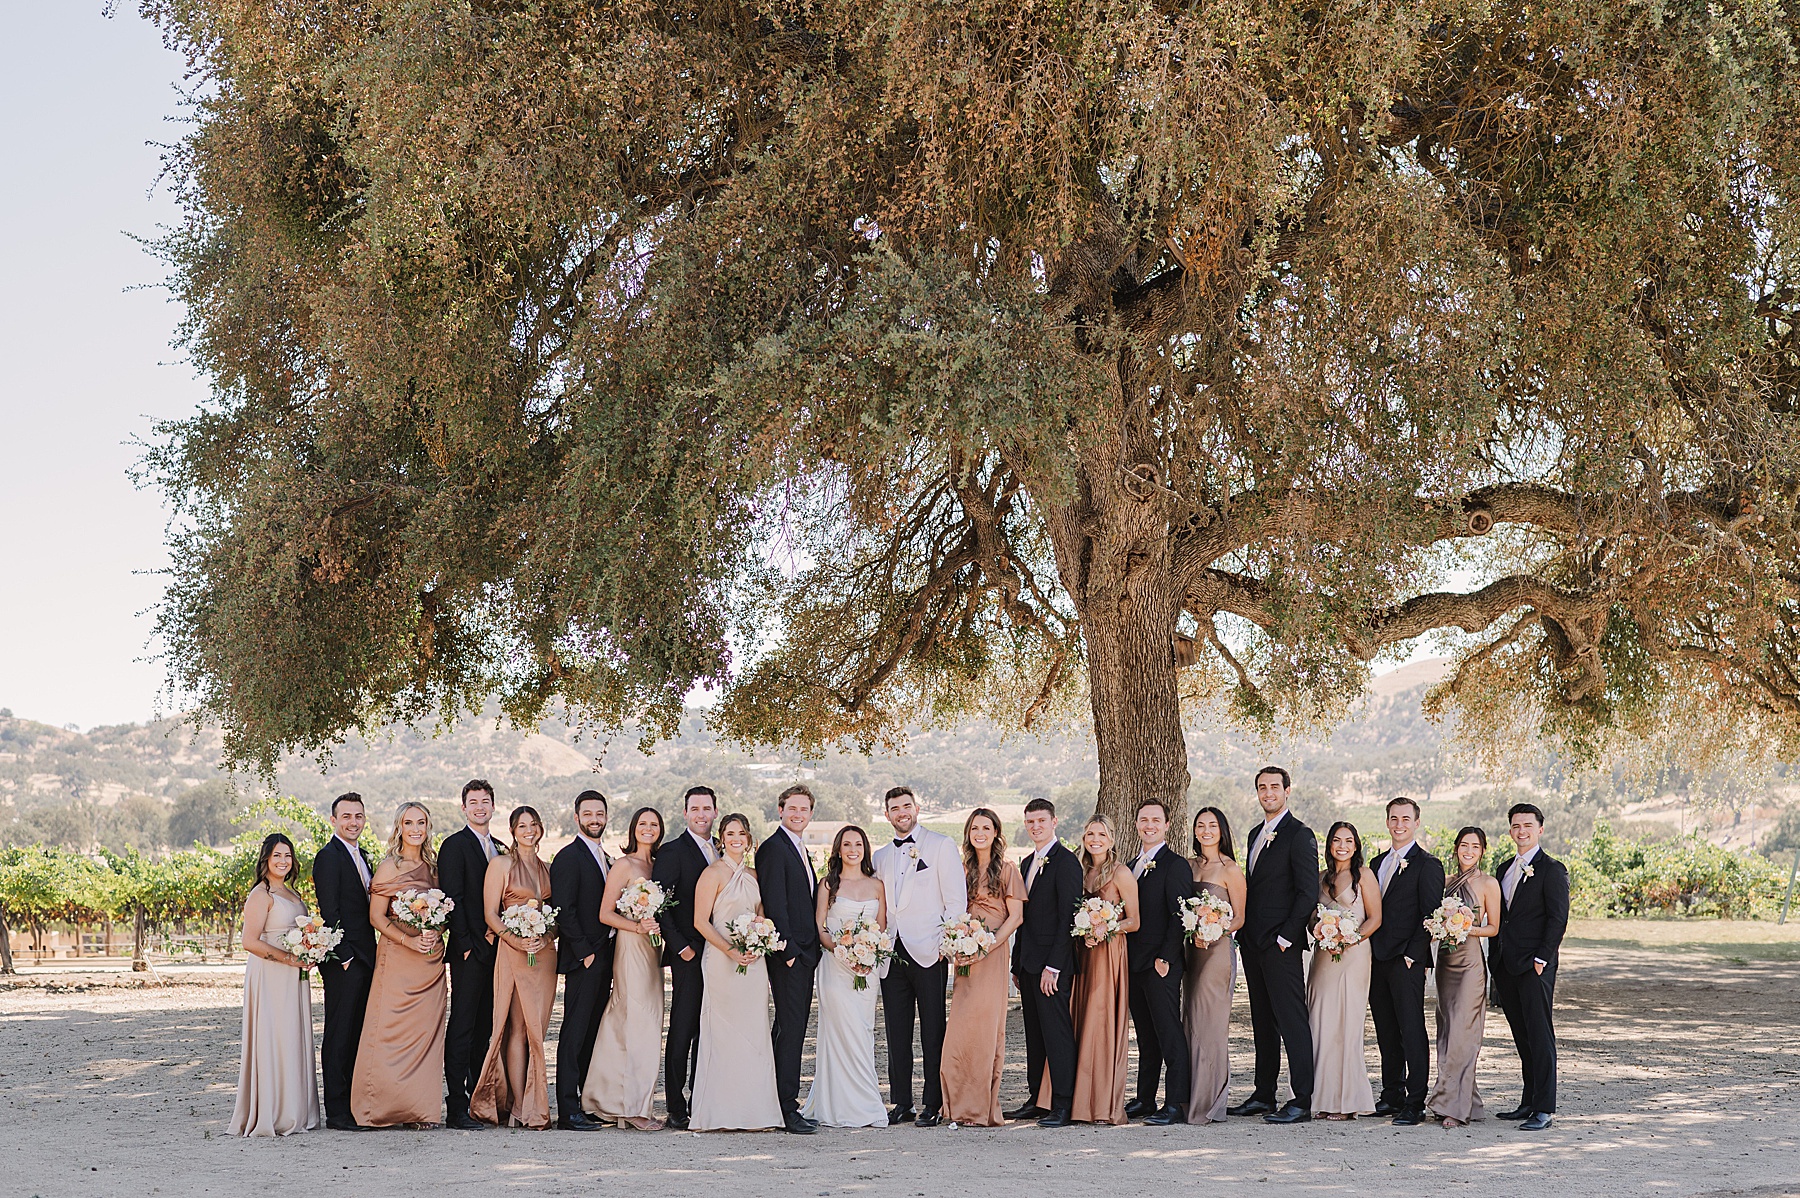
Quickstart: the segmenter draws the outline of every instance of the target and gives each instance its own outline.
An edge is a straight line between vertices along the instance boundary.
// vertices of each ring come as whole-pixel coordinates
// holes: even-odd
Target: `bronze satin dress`
[[[1427,1105],[1439,1118],[1451,1118],[1466,1122],[1483,1117],[1484,1107],[1476,1082],[1476,1066],[1485,1031],[1488,973],[1482,944],[1491,942],[1472,938],[1457,947],[1437,945],[1436,1078]],[[1478,882],[1487,876],[1477,869],[1454,877],[1445,889],[1479,912],[1480,902]]]
[[[470,1099],[470,1115],[485,1122],[543,1129],[551,1125],[545,1042],[557,987],[557,957],[553,935],[546,937],[546,947],[536,954],[536,966],[528,965],[528,955],[502,939],[498,942],[493,981],[493,1030],[489,1049]],[[550,881],[547,867],[516,852],[504,858],[508,872],[498,911],[536,900],[541,904],[550,901]]]
[[[1235,978],[1234,940],[1229,933],[1205,950],[1188,941],[1183,981],[1183,1022],[1189,1044],[1191,1071],[1191,1096],[1185,1116],[1191,1125],[1225,1120],[1229,1079],[1229,1027]],[[1229,902],[1227,888],[1221,883],[1201,883],[1196,878],[1196,891],[1208,893]]]
[[[297,968],[251,955],[246,962],[239,1083],[229,1130],[232,1135],[253,1136],[287,1135],[318,1127],[322,1121],[315,1062],[309,979]],[[285,951],[281,939],[306,912],[305,905],[279,892],[270,892],[271,903],[261,940]]]
[[[615,938],[613,991],[598,1029],[582,1095],[583,1110],[597,1117],[613,1121],[653,1117],[654,1097],[662,1065],[663,979],[660,951],[642,932],[620,930]]]
[[[1009,950],[1003,941],[970,967],[969,975],[957,977],[952,966],[954,988],[947,1019],[940,1069],[943,1102],[942,1115],[947,1121],[974,1126],[1001,1126],[1004,1122],[1000,1097],[1000,1084],[1005,1055],[1005,1032],[1009,987]],[[991,930],[997,930],[1007,921],[1007,898],[1025,900],[1025,888],[1018,867],[1009,860],[1002,864],[999,895],[970,894],[969,912]]]
[[[417,951],[406,937],[381,937],[351,1087],[352,1115],[361,1126],[375,1127],[442,1122],[447,998],[447,978],[442,943],[430,956]],[[386,882],[375,880],[370,895],[390,899],[408,889],[427,889],[437,886],[435,869],[419,861]]]
[[[1077,1065],[1071,1117],[1074,1121],[1119,1125],[1126,1123],[1125,1104],[1129,1042],[1128,946],[1124,933],[1092,948],[1080,941],[1076,941],[1077,975],[1071,999],[1072,1018],[1077,1038]],[[1098,897],[1119,905],[1123,894],[1110,878],[1098,891],[1084,889],[1084,899]],[[1049,1110],[1053,1104],[1047,1070],[1036,1103]]]

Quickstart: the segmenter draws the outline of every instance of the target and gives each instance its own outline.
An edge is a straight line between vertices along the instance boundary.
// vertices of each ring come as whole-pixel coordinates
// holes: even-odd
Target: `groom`
[[[1424,1122],[1431,1045],[1427,1034],[1424,1007],[1426,973],[1432,963],[1432,943],[1423,925],[1442,902],[1445,882],[1443,864],[1415,841],[1421,812],[1415,800],[1399,796],[1387,802],[1386,817],[1391,847],[1370,862],[1381,891],[1382,922],[1371,937],[1372,963],[1369,998],[1381,1059],[1382,1087],[1374,1113],[1392,1116],[1395,1125],[1414,1126]]]
[[[941,1057],[946,1025],[947,963],[939,958],[943,918],[967,911],[966,879],[960,853],[950,837],[918,827],[919,807],[912,789],[897,785],[883,796],[886,816],[895,831],[892,843],[875,851],[873,864],[885,890],[890,931],[895,935],[894,958],[881,986],[889,1058],[891,1110],[889,1124],[916,1121],[920,1127],[932,1127],[941,1122]],[[913,1107],[913,1035],[915,1016],[921,1032],[924,1073],[922,1111]]]
[[[1557,1055],[1552,1016],[1560,944],[1567,927],[1570,899],[1567,868],[1541,850],[1539,843],[1543,830],[1543,811],[1531,804],[1516,804],[1508,812],[1509,832],[1518,852],[1497,870],[1503,896],[1492,970],[1501,1005],[1517,1045],[1523,1078],[1523,1093],[1519,1107],[1496,1117],[1505,1120],[1522,1119],[1521,1130],[1536,1131],[1550,1128],[1556,1107]]]
[[[764,912],[785,942],[785,948],[769,955],[767,967],[774,1008],[772,1032],[777,1094],[787,1132],[813,1135],[818,1124],[800,1114],[798,1093],[803,1052],[821,946],[816,916],[817,878],[802,837],[812,817],[815,797],[803,783],[784,789],[778,798],[779,828],[756,849],[755,863]]]

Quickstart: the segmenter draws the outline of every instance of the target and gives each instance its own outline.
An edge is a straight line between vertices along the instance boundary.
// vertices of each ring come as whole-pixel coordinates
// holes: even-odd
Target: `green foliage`
[[[176,845],[220,845],[231,839],[234,818],[242,807],[242,801],[235,786],[227,779],[211,779],[190,788],[176,798],[169,819],[169,841]]]
[[[1785,872],[1763,857],[1727,850],[1692,835],[1669,842],[1646,843],[1623,840],[1603,820],[1572,859],[1572,886],[1578,911],[1599,915],[1637,916],[1654,914],[1731,918],[1773,917],[1779,908],[1786,880]]]

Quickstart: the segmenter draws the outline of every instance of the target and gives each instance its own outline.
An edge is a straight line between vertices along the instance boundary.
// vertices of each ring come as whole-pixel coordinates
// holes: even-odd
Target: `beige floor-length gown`
[[[368,1127],[386,1127],[412,1123],[440,1123],[443,1117],[447,982],[442,942],[434,954],[422,954],[404,937],[383,937],[378,947],[365,1020],[358,1048],[351,1090],[352,1115],[359,1124]],[[420,861],[387,882],[375,881],[370,894],[389,899],[409,889],[428,889],[438,885],[434,869]]]
[[[1076,1122],[1124,1125],[1129,1043],[1129,976],[1127,939],[1122,933],[1091,949],[1083,941],[1076,941],[1077,975],[1071,999],[1072,1020],[1077,1039],[1077,1065],[1071,1117]],[[1110,879],[1097,892],[1084,890],[1084,899],[1097,897],[1122,905],[1122,892]],[[1054,1106],[1047,1066],[1038,1091],[1037,1105],[1047,1110]]]
[[[229,1132],[241,1136],[281,1136],[316,1128],[321,1122],[314,1048],[310,980],[300,969],[252,955],[246,962],[239,1082]],[[280,939],[307,912],[304,903],[270,891],[271,903],[261,940],[286,951]]]
[[[999,1126],[1003,1124],[1000,1086],[1006,1046],[1006,1023],[1009,989],[1009,952],[1006,942],[998,943],[988,955],[971,965],[968,976],[953,976],[954,989],[948,1014],[940,1068],[943,1101],[942,1116],[948,1121],[975,1126]],[[1017,865],[1008,860],[1002,864],[999,895],[970,893],[969,912],[991,930],[998,930],[1007,919],[1007,899],[1025,900],[1025,888]]]
[[[1183,980],[1183,1021],[1190,1051],[1191,1095],[1185,1116],[1191,1125],[1225,1120],[1230,1071],[1229,1050],[1229,1027],[1235,980],[1234,939],[1227,934],[1204,950],[1188,942]],[[1196,881],[1196,890],[1229,902],[1228,890],[1222,883]]]
[[[1476,1082],[1476,1065],[1484,1037],[1487,1002],[1488,972],[1483,946],[1490,941],[1471,938],[1459,946],[1437,946],[1436,1078],[1427,1105],[1436,1116],[1466,1122],[1483,1117],[1484,1107]],[[1457,875],[1446,887],[1446,895],[1454,894],[1474,909],[1480,911],[1480,882],[1487,876],[1478,869]]]
[[[663,999],[663,975],[660,950],[641,932],[620,930],[615,938],[613,991],[598,1030],[582,1096],[583,1109],[596,1117],[615,1121],[652,1118],[654,1098],[662,1063]]]
[[[550,1127],[551,1119],[547,1075],[545,1040],[557,989],[557,952],[552,940],[537,954],[535,967],[529,963],[529,955],[502,939],[498,943],[493,978],[493,1023],[489,1049],[468,1102],[471,1116],[484,1122],[540,1129]],[[508,872],[498,911],[533,901],[548,904],[551,890],[548,869],[541,861],[529,863],[521,853],[508,855]]]
[[[1315,1050],[1315,1086],[1312,1104],[1313,1113],[1366,1114],[1374,1112],[1375,1098],[1367,1070],[1364,1041],[1372,963],[1372,947],[1366,939],[1346,949],[1336,962],[1328,951],[1314,951],[1308,983],[1309,1021]],[[1366,914],[1360,890],[1347,905],[1328,895],[1321,900],[1362,920]]]
[[[757,958],[740,975],[735,964],[721,951],[708,942],[702,952],[703,993],[697,1066],[690,1120],[691,1130],[762,1130],[782,1127],[784,1119],[776,1088],[771,1026],[771,996],[766,959]],[[760,903],[760,889],[748,866],[737,864],[715,900],[711,924],[724,937],[729,921],[743,913],[755,913]]]

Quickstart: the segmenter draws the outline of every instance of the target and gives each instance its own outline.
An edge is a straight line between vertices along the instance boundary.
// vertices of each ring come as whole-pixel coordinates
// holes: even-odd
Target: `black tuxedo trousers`
[[[668,959],[671,989],[668,1028],[665,1049],[664,1081],[666,1105],[671,1119],[684,1120],[688,1117],[697,1063],[699,1031],[704,988],[700,951],[696,950],[691,962],[675,955]]]
[[[1151,968],[1130,972],[1128,998],[1132,1024],[1137,1038],[1139,1062],[1136,1099],[1153,1108],[1159,1107],[1156,1099],[1160,1076],[1166,1066],[1167,1078],[1166,1104],[1184,1108],[1189,1101],[1191,1060],[1181,1020],[1181,972],[1171,968],[1166,977],[1158,975],[1153,964]]]
[[[1369,1003],[1376,1032],[1381,1063],[1381,1100],[1393,1105],[1422,1111],[1426,1103],[1431,1044],[1427,1032],[1424,1007],[1427,960],[1416,960],[1409,968],[1403,956],[1384,961],[1377,959],[1372,962]]]
[[[913,1108],[913,1037],[916,1018],[921,1038],[924,1075],[922,1111],[937,1112],[942,1106],[940,1068],[947,1023],[946,989],[948,981],[948,963],[940,958],[925,966],[917,965],[896,938],[896,957],[890,962],[888,975],[880,982],[889,1065],[890,1100],[897,1109]]]
[[[372,982],[372,969],[359,959],[353,958],[346,963],[328,961],[319,968],[324,988],[324,1028],[321,1049],[321,1068],[326,1118],[335,1121],[353,1120],[349,1095],[356,1057]]]
[[[1302,947],[1297,944],[1284,951],[1273,941],[1265,949],[1240,943],[1240,953],[1249,999],[1255,1054],[1253,1098],[1274,1104],[1283,1048],[1285,1042],[1294,1100],[1310,1109],[1314,1083],[1314,1049],[1311,1034],[1304,976]]]
[[[467,1114],[470,1094],[486,1058],[492,1034],[494,947],[483,942],[481,946],[470,946],[465,960],[462,950],[453,948],[450,955],[450,1007],[445,1043],[446,1106],[450,1117]]]
[[[1493,968],[1494,981],[1502,1009],[1514,1037],[1520,1059],[1523,1085],[1520,1107],[1551,1115],[1556,1111],[1557,1053],[1553,1022],[1554,993],[1557,967],[1552,964],[1546,966],[1541,976],[1533,968],[1520,975],[1501,967]]]
[[[563,1120],[582,1112],[581,1095],[599,1026],[611,993],[614,943],[608,938],[596,952],[592,964],[584,967],[578,960],[564,976],[564,1015],[557,1047],[556,1101],[558,1117]]]
[[[812,1008],[816,963],[790,956],[786,962],[770,960],[767,965],[773,1009],[771,1035],[775,1067],[777,1096],[784,1115],[798,1112],[800,1079],[805,1037]]]
[[[1055,995],[1043,995],[1041,987],[1041,974],[1017,975],[1026,1041],[1027,1078],[1031,1086],[1030,1095],[1035,1099],[1047,1067],[1054,1110],[1072,1108],[1077,1066],[1077,1044],[1071,1009],[1073,978],[1066,970],[1059,976]]]

